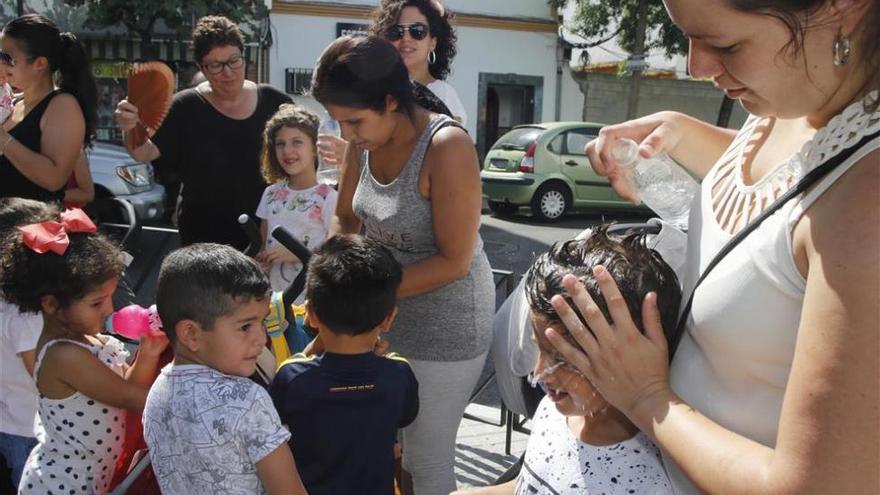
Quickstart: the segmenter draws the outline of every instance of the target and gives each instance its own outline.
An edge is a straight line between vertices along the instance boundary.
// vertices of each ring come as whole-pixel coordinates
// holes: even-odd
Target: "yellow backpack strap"
[[[301,353],[298,353],[285,360],[278,366],[278,371],[282,367],[288,364],[301,363],[313,361],[318,357],[317,355],[307,356]]]
[[[272,350],[276,360],[276,369],[280,367],[284,361],[290,357],[291,353],[284,334],[288,324],[285,318],[285,312],[282,292],[273,292],[270,299],[270,313],[264,321],[269,335],[271,339]]]
[[[399,354],[395,352],[391,352],[384,355],[385,358],[405,363],[409,366],[409,364],[408,360]]]

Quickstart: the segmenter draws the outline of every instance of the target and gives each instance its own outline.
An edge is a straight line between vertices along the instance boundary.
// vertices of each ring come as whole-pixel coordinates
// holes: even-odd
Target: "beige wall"
[[[641,116],[663,110],[674,110],[682,112],[711,123],[716,123],[723,94],[709,82],[684,79],[642,79],[637,115]],[[611,124],[626,120],[630,79],[610,74],[592,73],[574,73],[575,80],[580,84],[581,90],[585,96],[582,119],[587,121]],[[736,103],[729,124],[730,128],[740,128],[747,115],[742,107]]]

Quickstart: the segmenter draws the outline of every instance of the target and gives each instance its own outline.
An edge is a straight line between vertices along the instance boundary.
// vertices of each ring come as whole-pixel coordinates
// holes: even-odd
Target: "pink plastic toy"
[[[155,335],[162,333],[162,325],[155,305],[146,308],[133,304],[120,309],[107,318],[106,329],[113,333],[132,340],[139,340],[140,336],[144,334]]]

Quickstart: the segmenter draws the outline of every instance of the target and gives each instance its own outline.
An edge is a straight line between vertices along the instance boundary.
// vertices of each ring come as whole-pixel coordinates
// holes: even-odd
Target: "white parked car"
[[[135,161],[127,152],[124,147],[106,142],[95,142],[93,148],[88,151],[89,166],[94,183],[96,199],[115,197],[129,201],[132,205],[140,222],[147,223],[161,219],[164,215],[165,187],[155,182],[152,164]]]

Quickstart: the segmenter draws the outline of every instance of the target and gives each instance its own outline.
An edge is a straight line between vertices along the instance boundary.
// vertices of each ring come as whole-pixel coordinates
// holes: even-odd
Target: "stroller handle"
[[[301,261],[303,268],[288,288],[283,292],[283,302],[288,309],[305,288],[306,272],[311,253],[307,248],[288,231],[284,227],[279,225],[274,228],[271,232],[272,237],[295,255]]]
[[[244,213],[238,217],[238,222],[248,238],[249,243],[243,252],[250,257],[254,257],[262,248],[263,241],[256,223],[250,218],[248,214]]]

